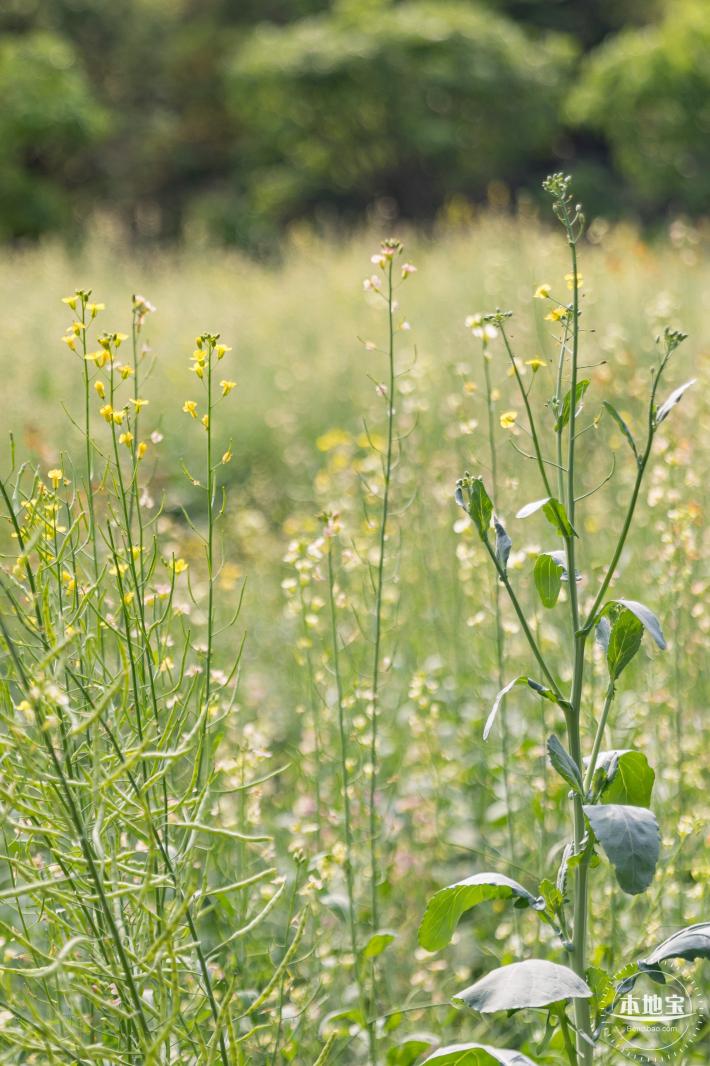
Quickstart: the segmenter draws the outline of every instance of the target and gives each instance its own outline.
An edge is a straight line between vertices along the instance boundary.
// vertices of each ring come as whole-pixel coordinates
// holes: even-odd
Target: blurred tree
[[[105,206],[137,236],[177,238],[194,221],[227,239],[263,244],[274,240],[281,225],[295,218],[334,215],[355,218],[375,202],[381,214],[428,218],[447,202],[486,196],[493,178],[513,186],[534,184],[538,172],[557,166],[574,167],[588,203],[608,214],[632,194],[651,211],[675,204],[692,211],[708,210],[705,153],[708,83],[706,55],[710,5],[702,0],[428,0],[51,0],[1,0],[0,5],[0,86],[4,91],[0,128],[6,147],[0,166],[0,237],[37,235],[71,220],[73,207],[85,214]],[[585,54],[583,83],[572,92],[576,54]],[[644,137],[637,135],[638,116],[643,115]]]
[[[229,77],[229,103],[241,130],[238,167],[215,209],[229,219],[236,238],[271,238],[281,224],[314,208],[330,207],[342,214],[362,210],[379,197],[408,217],[431,217],[450,196],[480,197],[493,177],[516,182],[528,168],[553,156],[559,109],[572,66],[574,47],[569,39],[547,34],[533,41],[512,22],[472,3],[416,0],[391,5],[384,0],[342,0],[329,13],[282,28],[261,25],[238,50]]]
[[[646,24],[655,21],[662,9],[662,0],[586,0],[579,2],[572,0],[486,0],[492,8],[520,23],[541,29],[556,30],[574,35],[584,50],[590,49],[624,26]]]
[[[649,209],[657,210],[670,206],[696,213],[710,211],[710,15],[705,0],[672,0],[661,25],[621,33],[593,53],[584,65],[581,80],[569,100],[568,115],[572,124],[584,124],[601,132],[610,146],[613,163],[633,191],[634,196]]]
[[[49,230],[62,228],[71,221],[71,189],[83,187],[85,180],[86,148],[97,146],[106,128],[106,114],[96,103],[70,43],[55,35],[36,32],[0,38],[0,144],[0,238],[34,237]]]

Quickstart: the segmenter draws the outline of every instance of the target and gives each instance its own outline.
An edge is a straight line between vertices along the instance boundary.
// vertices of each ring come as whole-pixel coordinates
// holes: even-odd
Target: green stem
[[[584,790],[587,794],[591,787],[594,775],[606,725],[615,694],[615,688],[613,682],[610,681],[607,690],[603,709],[598,723],[593,745],[592,752],[589,758],[587,771],[584,782]]]
[[[564,701],[563,695],[542,654],[528,622],[522,607],[519,602],[506,573],[498,560],[487,536],[482,538],[485,547],[495,567],[499,577],[507,592],[519,622],[533,654],[557,700]]]
[[[348,766],[348,745],[338,638],[337,619],[334,586],[334,569],[333,564],[334,544],[331,537],[328,547],[328,580],[331,623],[333,666],[336,682],[342,789],[343,799],[343,829],[345,841],[345,865],[346,887],[348,899],[348,922],[354,971],[357,985],[360,1008],[363,1018],[367,1019],[368,1015],[365,991],[362,978],[357,937],[353,867],[353,841],[350,799],[350,778]],[[371,1064],[375,1066],[377,1058],[375,1021],[368,1021],[367,1027]]]
[[[393,461],[395,368],[394,363],[393,274],[393,257],[388,259],[387,292],[388,334],[387,435],[387,443],[384,470],[383,501],[379,534],[379,543],[374,615],[374,642],[372,676],[372,711],[370,757],[369,817],[371,894],[372,925],[375,930],[379,925],[377,829],[376,795],[378,780],[378,739],[379,693],[384,573],[391,479]]]
[[[540,445],[535,421],[527,392],[525,388],[510,344],[504,327],[501,322],[499,326],[506,349],[527,414],[534,447],[535,456],[546,493],[548,497],[554,497],[547,473],[545,462]]]
[[[512,861],[514,857],[514,821],[510,801],[511,794],[508,769],[509,763],[509,736],[505,697],[500,704],[499,715],[501,730],[502,777],[505,804],[508,815],[506,821],[509,855]],[[488,356],[484,341],[483,350],[483,360],[488,422],[488,430],[493,497],[498,499],[498,460],[495,439],[495,411]],[[500,583],[495,579],[494,586],[494,605],[496,636],[496,655],[499,691],[504,687],[505,638],[502,621]]]

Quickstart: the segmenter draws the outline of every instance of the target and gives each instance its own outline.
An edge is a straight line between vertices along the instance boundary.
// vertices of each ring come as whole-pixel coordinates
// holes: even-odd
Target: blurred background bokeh
[[[612,218],[630,213],[647,225],[671,214],[699,215],[710,208],[710,6],[703,0],[298,0],[4,0],[0,7],[0,238],[18,240],[56,233],[85,234],[90,220],[107,216],[132,237],[150,241],[200,235],[268,253],[285,227],[304,220],[327,227],[335,221],[464,219],[481,204],[512,205],[552,169],[572,169],[590,214]]]

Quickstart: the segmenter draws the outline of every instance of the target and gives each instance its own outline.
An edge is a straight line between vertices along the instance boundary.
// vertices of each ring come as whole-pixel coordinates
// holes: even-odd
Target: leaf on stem
[[[484,540],[487,535],[493,513],[493,504],[486,490],[481,477],[471,477],[467,475],[457,483],[455,497],[456,501],[466,512],[475,524],[480,537]]]
[[[586,982],[566,966],[539,959],[532,959],[507,965],[494,970],[454,997],[454,1003],[460,1003],[482,1013],[541,1007],[573,998],[588,999],[593,994]]]
[[[657,428],[665,419],[673,408],[680,400],[686,391],[695,383],[697,379],[691,379],[673,391],[664,403],[656,411],[654,423]]]
[[[552,690],[543,685],[531,678],[522,675],[515,678],[501,689],[496,696],[483,730],[483,741],[487,740],[493,726],[501,704],[504,698],[514,687],[519,686],[526,685],[540,695],[552,702],[557,702],[556,698]]]
[[[569,422],[571,414],[572,398],[570,389],[564,397],[561,410],[554,426],[555,432],[560,432]],[[590,384],[590,379],[583,379],[576,383],[575,398],[575,417],[580,413],[583,407],[582,400]]]
[[[690,961],[699,958],[710,958],[710,921],[689,926],[675,933],[659,945],[646,959],[639,961],[639,969],[644,970],[655,970],[661,962],[674,958],[678,958]]]
[[[377,957],[396,939],[397,933],[391,930],[383,929],[377,931],[371,935],[362,950],[363,958],[370,959]]]
[[[512,541],[506,530],[497,516],[493,516],[493,520],[496,537],[495,554],[502,572],[507,574],[507,566],[508,560],[512,546]]]
[[[557,553],[547,552],[539,555],[535,563],[533,573],[535,585],[543,606],[550,609],[555,606],[559,597],[563,575],[567,575],[564,564],[556,557],[564,553]]]
[[[593,832],[614,868],[617,880],[622,890],[628,894],[639,894],[648,888],[653,879],[660,852],[660,834],[657,821],[652,812],[642,807],[617,804],[607,804],[598,806],[584,805],[584,811]]]
[[[583,782],[579,768],[569,753],[564,747],[557,736],[553,734],[547,739],[547,749],[551,764],[564,781],[580,796],[584,795]]]
[[[616,423],[629,444],[638,463],[640,457],[636,443],[626,422],[616,408],[608,400],[603,400],[602,405],[608,412]]]
[[[606,651],[610,676],[614,681],[639,650],[644,629],[648,630],[660,650],[665,650],[667,645],[658,619],[648,607],[636,601],[621,599],[616,599],[606,603],[597,617],[596,639]]]
[[[516,517],[524,519],[542,509],[544,515],[560,536],[578,536],[570,522],[564,507],[555,497],[545,497],[527,504],[517,512]]]
[[[428,902],[425,913],[419,928],[418,937],[420,945],[429,951],[439,951],[450,942],[460,918],[467,911],[483,902],[496,899],[514,899],[516,908],[530,907],[541,912],[546,907],[542,897],[535,897],[516,881],[504,875],[493,872],[480,873],[441,889]]]
[[[638,652],[643,638],[644,626],[634,614],[626,608],[622,608],[618,613],[610,628],[606,652],[609,675],[612,680],[616,680]]]
[[[419,1060],[422,1054],[438,1043],[438,1039],[435,1034],[424,1032],[417,1032],[408,1034],[400,1039],[388,1049],[386,1057],[387,1066],[410,1066]]]
[[[427,1066],[431,1063],[437,1066],[535,1066],[534,1062],[524,1054],[514,1050],[494,1048],[490,1046],[472,1043],[467,1043],[448,1046],[440,1049],[424,1061],[423,1066]]]
[[[601,785],[600,801],[605,804],[619,804],[649,808],[655,778],[655,774],[644,753],[632,750],[613,750],[599,753],[594,782]]]

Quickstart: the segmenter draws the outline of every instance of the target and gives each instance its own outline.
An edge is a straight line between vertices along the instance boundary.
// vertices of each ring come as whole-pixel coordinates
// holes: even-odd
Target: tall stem
[[[570,612],[570,622],[574,645],[574,669],[567,724],[570,753],[582,774],[583,762],[581,746],[581,703],[584,680],[586,633],[579,633],[579,615],[575,555],[575,533],[565,536]],[[570,375],[566,509],[571,526],[575,521],[575,505],[576,398],[578,374],[579,338],[579,286],[576,237],[565,205],[563,216],[571,254],[573,299],[572,306],[572,344]],[[584,979],[586,970],[587,927],[588,921],[588,858],[583,856],[576,872],[574,889],[573,966],[577,974]],[[594,1050],[591,1040],[591,1018],[588,1000],[574,999],[577,1033],[577,1051],[581,1066],[591,1066]],[[576,793],[574,799],[574,852],[580,854],[586,830],[582,798]]]
[[[343,806],[343,828],[345,848],[345,872],[348,901],[348,922],[353,965],[358,991],[360,1009],[363,1019],[368,1019],[367,1004],[360,963],[357,937],[353,867],[353,839],[350,800],[350,778],[348,764],[348,746],[338,637],[333,558],[334,544],[332,536],[328,546],[328,580],[331,623],[333,665],[336,683]],[[371,1065],[375,1066],[377,1059],[375,1021],[370,1019],[367,1024]]]
[[[387,413],[387,442],[384,469],[383,501],[379,534],[379,544],[375,599],[374,626],[374,641],[371,703],[372,711],[370,757],[369,822],[370,847],[371,905],[373,929],[377,929],[379,924],[378,881],[377,814],[376,807],[378,776],[378,738],[379,694],[384,573],[393,454],[394,430],[394,400],[395,378],[394,350],[393,287],[393,257],[389,257],[387,267],[388,358]]]
[[[506,702],[504,697],[499,710],[501,729],[502,775],[505,807],[508,812],[506,821],[509,855],[512,861],[514,857],[514,821],[510,801],[511,794],[508,769],[509,763],[509,738]],[[495,410],[489,364],[489,358],[484,341],[483,358],[488,424],[488,430],[493,498],[498,500],[498,460],[495,439]],[[496,643],[497,679],[499,692],[504,686],[505,637],[502,620],[500,584],[497,578],[494,583],[494,606],[496,633]]]

